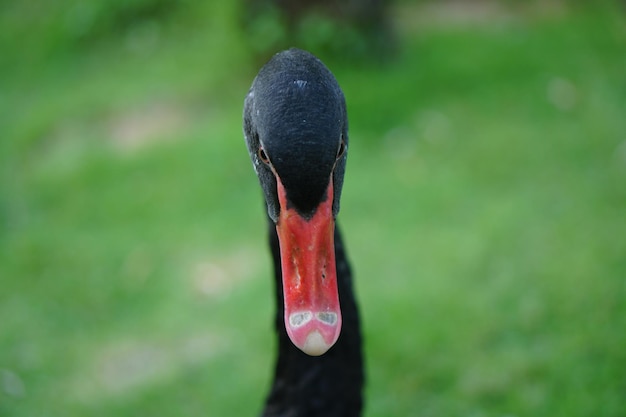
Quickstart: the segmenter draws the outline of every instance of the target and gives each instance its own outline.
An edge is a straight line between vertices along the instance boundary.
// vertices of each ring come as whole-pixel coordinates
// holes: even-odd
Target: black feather
[[[337,153],[342,139],[347,146],[347,120],[344,96],[335,78],[322,62],[308,52],[292,48],[274,56],[260,71],[253,83],[244,105],[244,130],[249,150],[264,189],[270,217],[277,221],[278,205],[275,194],[275,181],[268,167],[258,161],[258,149],[262,147],[286,189],[289,203],[304,216],[310,217],[325,195],[333,168],[338,175],[334,175],[334,212],[338,212],[346,154],[336,162]]]

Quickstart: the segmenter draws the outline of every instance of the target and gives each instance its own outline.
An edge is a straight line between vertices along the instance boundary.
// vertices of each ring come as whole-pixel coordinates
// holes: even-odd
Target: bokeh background
[[[255,416],[260,410],[269,386],[274,360],[273,291],[262,198],[240,131],[243,99],[260,65],[275,52],[290,45],[307,48],[325,60],[344,89],[349,108],[351,147],[340,217],[362,312],[367,360],[366,416],[626,416],[626,8],[619,1],[449,1],[345,2],[350,8],[294,2],[289,12],[263,1],[203,2],[165,0],[23,1],[0,3],[0,416]]]

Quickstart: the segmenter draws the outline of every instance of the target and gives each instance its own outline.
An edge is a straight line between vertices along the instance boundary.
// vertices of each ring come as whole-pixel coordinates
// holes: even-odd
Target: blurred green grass
[[[326,59],[348,97],[352,142],[340,218],[354,269],[366,336],[368,416],[622,416],[626,414],[626,38],[624,11],[616,5],[541,7],[504,4],[452,21],[428,8],[407,3],[396,6],[402,45],[398,59],[382,67]],[[2,47],[7,52],[2,63],[0,241],[0,415],[255,415],[260,410],[273,368],[272,287],[261,195],[247,156],[240,129],[242,101],[257,67],[236,24],[237,6],[222,4],[183,8],[165,20],[155,16],[137,29],[114,31],[104,27],[74,41],[53,23],[29,34],[18,23],[23,9],[3,9]],[[11,38],[11,27],[22,37],[22,47]]]

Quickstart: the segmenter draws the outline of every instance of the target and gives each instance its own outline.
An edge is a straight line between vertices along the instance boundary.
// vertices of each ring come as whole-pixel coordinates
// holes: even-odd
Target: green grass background
[[[366,416],[626,416],[626,15],[621,3],[497,3],[420,5],[405,2],[393,8],[400,45],[396,58],[383,65],[325,57],[346,93],[351,125],[350,155],[339,220],[346,238],[362,312],[367,360]],[[260,64],[238,22],[238,3],[183,3],[173,11],[127,23],[113,12],[124,2],[60,3],[8,2],[0,8],[0,416],[251,416],[259,413],[269,385],[274,356],[272,283],[261,194],[243,143],[241,123],[242,100]]]

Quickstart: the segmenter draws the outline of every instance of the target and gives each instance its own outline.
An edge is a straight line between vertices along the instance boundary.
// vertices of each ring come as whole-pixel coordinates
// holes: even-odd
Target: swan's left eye
[[[261,146],[258,150],[258,155],[259,159],[265,164],[269,166],[270,162],[269,158],[266,153],[262,147]]]
[[[337,153],[337,154],[336,158],[338,159],[342,157],[345,152],[346,148],[346,146],[345,141],[343,136],[342,134],[341,139]]]

